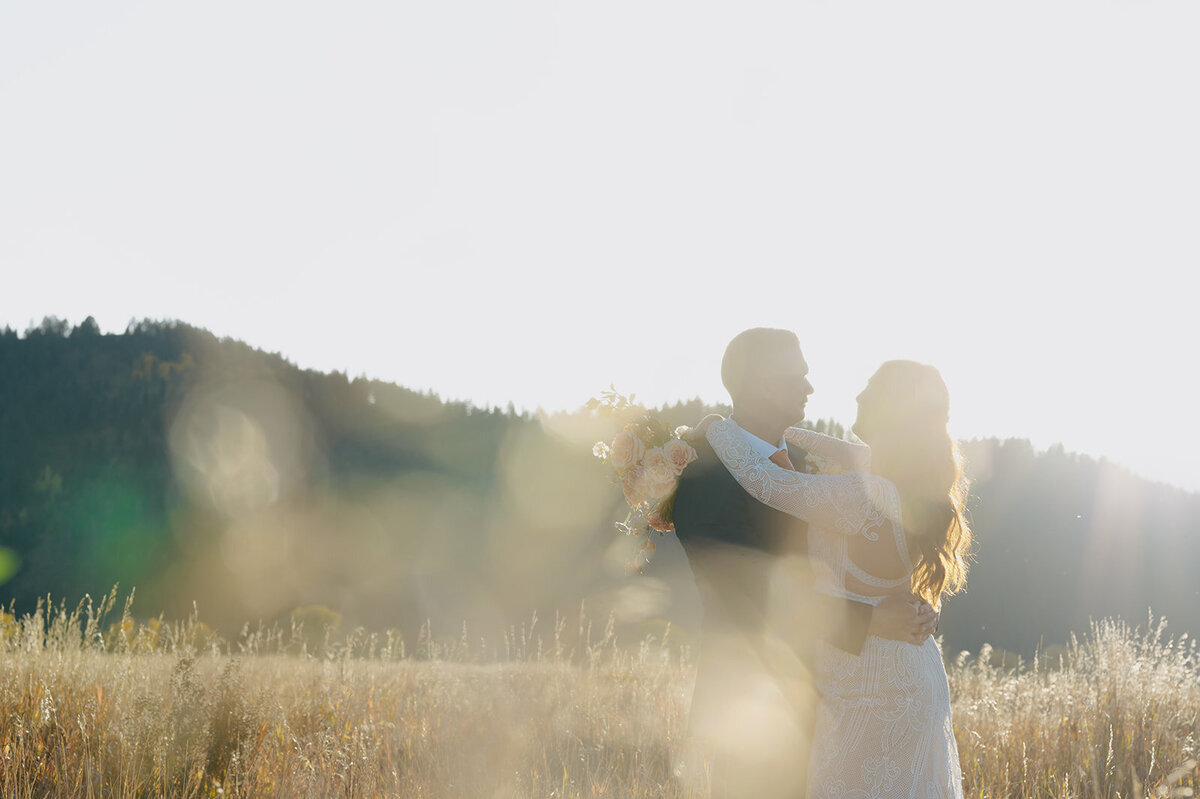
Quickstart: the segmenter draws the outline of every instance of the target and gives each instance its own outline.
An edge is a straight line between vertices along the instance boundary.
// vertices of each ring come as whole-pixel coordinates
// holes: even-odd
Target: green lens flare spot
[[[7,582],[11,577],[15,575],[19,567],[19,559],[15,552],[7,548],[0,547],[0,584]]]

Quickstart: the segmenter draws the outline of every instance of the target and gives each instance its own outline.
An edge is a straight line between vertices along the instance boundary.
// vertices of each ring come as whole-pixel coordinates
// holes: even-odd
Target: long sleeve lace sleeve
[[[870,448],[864,444],[854,443],[798,427],[790,427],[785,432],[786,441],[815,455],[832,461],[843,471],[857,472],[869,470],[871,453]]]
[[[731,419],[711,423],[706,435],[709,444],[730,473],[749,494],[771,507],[832,531],[853,535],[876,527],[883,517],[884,497],[880,496],[877,483],[861,472],[853,472],[837,476],[811,475],[782,468],[756,453]]]

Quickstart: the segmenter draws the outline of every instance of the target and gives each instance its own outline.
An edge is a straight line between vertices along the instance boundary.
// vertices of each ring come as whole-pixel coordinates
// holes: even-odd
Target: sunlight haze
[[[1162,1],[863,2],[783,3],[406,3],[6,4],[0,11],[0,320],[21,332],[50,314],[77,323],[92,314],[106,333],[121,332],[132,318],[178,319],[283,355],[302,367],[373,377],[483,405],[572,410],[609,385],[653,404],[697,397],[724,402],[718,367],[725,343],[743,328],[767,324],[796,330],[813,371],[809,417],[853,421],[855,396],[881,361],[902,356],[937,365],[951,389],[953,431],[961,437],[1017,437],[1111,459],[1153,479],[1200,491],[1193,448],[1199,439],[1192,274],[1200,263],[1200,48],[1200,4]]]

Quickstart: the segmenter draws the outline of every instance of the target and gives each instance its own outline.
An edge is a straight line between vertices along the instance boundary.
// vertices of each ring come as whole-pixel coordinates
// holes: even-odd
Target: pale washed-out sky
[[[131,318],[176,318],[284,355],[304,367],[361,374],[484,404],[571,409],[611,383],[654,403],[697,396],[722,401],[717,365],[726,341],[746,326],[786,326],[800,333],[816,388],[809,416],[853,420],[855,395],[881,360],[906,356],[938,365],[952,390],[954,431],[963,436],[1015,436],[1109,458],[1153,478],[1200,490],[1193,275],[1200,263],[1200,6],[1192,0],[1092,0],[569,3],[431,2],[4,3],[0,9],[0,322],[22,330],[50,313],[77,322],[92,314],[106,332],[121,332]]]

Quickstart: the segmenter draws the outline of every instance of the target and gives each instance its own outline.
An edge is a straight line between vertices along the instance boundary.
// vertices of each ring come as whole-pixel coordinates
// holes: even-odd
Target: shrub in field
[[[331,642],[331,638],[341,625],[341,614],[327,607],[320,605],[308,605],[294,608],[288,616],[292,627],[292,639],[296,646],[294,654],[307,654],[320,655],[326,652]]]

